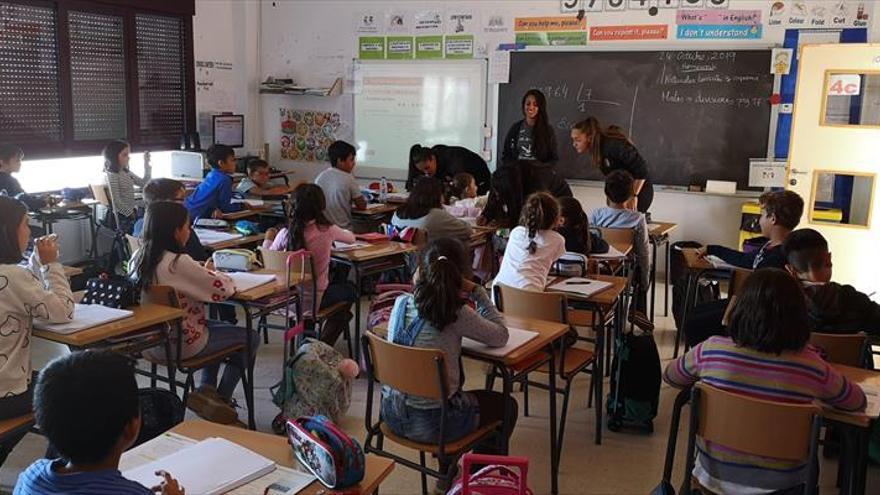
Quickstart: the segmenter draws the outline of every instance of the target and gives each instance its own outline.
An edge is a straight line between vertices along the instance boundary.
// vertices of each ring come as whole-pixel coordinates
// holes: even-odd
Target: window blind
[[[139,141],[143,144],[151,144],[176,143],[185,131],[187,83],[187,69],[185,65],[185,24],[182,18],[138,13],[135,17],[138,86],[139,96]]]

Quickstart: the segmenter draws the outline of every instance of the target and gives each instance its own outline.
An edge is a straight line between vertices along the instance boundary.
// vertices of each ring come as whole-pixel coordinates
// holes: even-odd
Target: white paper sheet
[[[347,243],[339,241],[334,241],[332,251],[339,252],[351,251],[371,246],[366,242],[357,241],[353,243]]]
[[[625,258],[626,256],[612,245],[609,244],[609,249],[607,253],[598,254],[594,253],[588,254],[589,258],[600,259],[616,259]]]
[[[167,432],[122,454],[119,465],[119,471],[128,471],[150,463],[174,453],[185,448],[195,444],[196,440],[171,432]]]
[[[509,83],[510,61],[510,52],[505,50],[497,50],[490,53],[489,62],[488,83]]]
[[[711,264],[714,268],[719,269],[735,269],[736,267],[727,263],[722,259],[717,256],[713,255],[707,255],[704,259]]]
[[[225,493],[266,475],[275,470],[276,466],[274,462],[230,441],[220,438],[210,438],[181,449],[170,455],[162,457],[154,461],[123,472],[124,477],[140,483],[147,487],[155,485],[158,479],[154,472],[161,470],[169,472],[186,489],[187,493],[210,495]]]
[[[585,297],[590,297],[602,291],[612,287],[613,283],[597,280],[591,280],[586,278],[572,277],[547,287],[547,289],[553,291],[571,293]]]
[[[56,324],[47,322],[43,320],[34,320],[34,327],[38,329],[50,331],[64,335],[73,333],[130,317],[133,315],[133,311],[127,310],[110,308],[105,306],[93,304],[76,304],[74,311],[74,318],[72,322]]]
[[[196,228],[194,230],[200,241],[203,245],[211,245],[216,243],[238,239],[244,237],[243,234],[217,230]]]
[[[281,466],[277,466],[276,470],[247,484],[227,493],[227,495],[263,495],[266,488],[271,485],[275,485],[275,491],[269,492],[274,494],[281,493],[285,495],[292,495],[298,493],[315,481],[316,477],[309,473],[288,468]]]
[[[462,341],[462,348],[463,348],[486,355],[501,357],[505,356],[528,342],[537,336],[537,332],[516,328],[508,328],[509,336],[507,344],[502,347],[491,347],[466,337]]]
[[[225,273],[234,280],[237,292],[242,292],[267,284],[276,280],[276,276],[273,274],[264,274],[244,272]]]

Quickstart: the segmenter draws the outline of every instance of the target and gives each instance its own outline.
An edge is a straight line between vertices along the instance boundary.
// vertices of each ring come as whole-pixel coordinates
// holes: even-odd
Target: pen
[[[591,283],[590,281],[586,280],[582,281],[566,281],[565,284],[568,285],[587,285]]]

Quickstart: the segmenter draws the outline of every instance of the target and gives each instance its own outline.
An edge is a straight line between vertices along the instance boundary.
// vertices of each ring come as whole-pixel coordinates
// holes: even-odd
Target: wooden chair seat
[[[453,442],[445,444],[445,451],[446,455],[456,455],[470,449],[472,445],[500,426],[500,421],[486,425],[463,437]],[[405,438],[395,434],[386,424],[382,423],[380,428],[384,436],[396,443],[413,449],[434,454],[439,454],[439,444],[421,443]]]
[[[591,350],[573,347],[571,347],[565,350],[564,362],[560,363],[560,357],[557,352],[556,363],[557,372],[561,373],[566,380],[574,374],[579,372],[587,366],[595,361],[595,353]],[[549,373],[549,365],[545,364],[536,371],[543,373]]]
[[[547,353],[543,351],[539,351],[531,355],[512,365],[511,364],[511,369],[517,374],[523,371],[532,367],[539,362],[547,358]]]
[[[180,361],[180,368],[200,369],[224,359],[230,355],[239,352],[244,352],[246,347],[245,344],[238,344],[226,347],[210,354],[204,355],[199,355]]]
[[[343,302],[339,302],[328,307],[318,310],[316,320],[322,321],[328,318],[334,314],[338,312],[346,310],[350,303]]]
[[[0,421],[0,438],[4,438],[8,435],[21,430],[22,429],[32,426],[35,422],[35,418],[33,413],[28,413],[28,414],[21,416]]]

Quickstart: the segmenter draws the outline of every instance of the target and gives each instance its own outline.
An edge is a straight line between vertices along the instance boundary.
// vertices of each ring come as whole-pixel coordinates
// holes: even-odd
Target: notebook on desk
[[[34,320],[33,326],[38,329],[49,331],[63,335],[67,335],[115,321],[127,318],[133,316],[133,312],[129,310],[110,308],[105,306],[94,304],[75,304],[74,317],[73,321],[65,323],[51,323],[41,320]]]
[[[506,345],[501,347],[492,347],[466,337],[462,338],[462,348],[477,352],[481,354],[502,357],[507,355],[528,342],[538,336],[537,332],[516,328],[508,328],[509,337]]]
[[[602,291],[612,287],[612,283],[604,281],[577,277],[572,277],[547,287],[547,289],[551,291],[570,293],[585,297],[590,297]]]
[[[226,274],[234,280],[237,292],[245,292],[249,290],[275,281],[277,277],[273,274],[266,274],[243,272],[231,272]]]
[[[124,477],[149,487],[158,484],[159,478],[155,475],[156,471],[163,470],[173,474],[180,484],[186,488],[187,493],[210,495],[226,493],[272,472],[276,469],[276,463],[237,444],[221,438],[209,438],[189,446],[184,447],[169,455],[123,472]]]
[[[242,234],[225,231],[220,231],[208,229],[197,228],[193,229],[197,235],[200,241],[204,245],[209,245],[241,238],[244,237]]]

